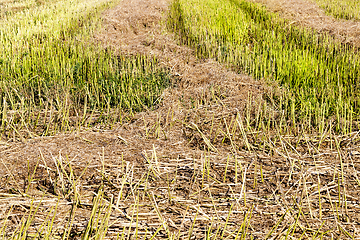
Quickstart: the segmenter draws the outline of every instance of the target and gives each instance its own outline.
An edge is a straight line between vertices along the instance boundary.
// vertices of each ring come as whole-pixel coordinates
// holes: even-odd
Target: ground
[[[264,134],[263,139],[264,149],[251,141],[263,133],[248,132],[245,127],[247,115],[251,115],[262,100],[262,94],[274,87],[245,75],[237,74],[211,59],[197,59],[190,48],[178,44],[175,35],[166,31],[164,22],[168,5],[167,0],[124,0],[116,7],[103,13],[103,30],[93,37],[95,42],[106,47],[115,47],[118,51],[130,55],[143,54],[157,57],[162,65],[170,69],[174,78],[173,87],[166,90],[161,97],[157,109],[145,111],[128,117],[126,122],[117,124],[113,129],[92,128],[54,136],[29,139],[22,142],[2,142],[0,151],[2,184],[0,190],[0,217],[11,222],[6,231],[11,232],[21,223],[21,218],[31,213],[31,206],[39,204],[39,209],[28,232],[36,233],[54,206],[59,205],[54,224],[54,233],[62,235],[67,225],[73,229],[66,234],[76,239],[87,228],[96,197],[101,195],[104,206],[111,202],[108,234],[113,237],[118,233],[134,238],[154,235],[156,239],[174,236],[203,238],[208,234],[213,240],[225,236],[233,239],[238,233],[260,239],[267,237],[276,238],[287,234],[302,238],[319,237],[346,239],[350,236],[359,236],[360,229],[358,211],[359,188],[360,184],[357,174],[360,168],[359,133],[355,132],[344,136],[313,137],[304,133],[302,136],[273,138]],[[259,0],[284,17],[293,19],[293,23],[338,36],[341,41],[359,45],[360,22],[340,21],[327,16],[314,4],[302,1]]]

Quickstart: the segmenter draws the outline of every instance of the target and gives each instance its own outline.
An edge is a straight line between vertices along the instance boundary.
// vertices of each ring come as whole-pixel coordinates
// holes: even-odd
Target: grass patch
[[[214,58],[239,72],[244,72],[251,75],[257,79],[265,79],[282,85],[283,93],[269,96],[277,110],[285,113],[287,120],[294,123],[305,125],[310,132],[314,130],[322,132],[328,120],[333,121],[337,131],[348,132],[353,130],[353,119],[358,117],[360,111],[358,82],[360,74],[360,58],[356,48],[336,42],[330,35],[318,34],[310,30],[292,26],[290,22],[279,18],[278,15],[268,12],[261,5],[241,0],[214,0],[202,1],[194,0],[190,3],[180,0],[176,0],[172,4],[168,20],[168,27],[178,34],[183,43],[192,46],[200,57]]]
[[[19,138],[24,138],[35,135],[51,135],[61,131],[66,131],[83,126],[88,126],[98,123],[103,123],[109,125],[122,120],[122,111],[132,112],[154,107],[159,100],[162,90],[169,86],[170,77],[168,71],[159,67],[156,59],[143,56],[122,56],[116,53],[111,49],[105,49],[92,42],[91,37],[100,25],[99,14],[103,10],[112,6],[116,2],[108,1],[67,1],[51,2],[22,12],[14,13],[11,17],[1,20],[0,33],[0,71],[1,133],[7,138],[15,134]]]
[[[18,12],[22,12],[51,2],[55,2],[57,0],[1,0],[0,3],[0,19],[9,17],[14,14]]]
[[[337,18],[351,20],[360,20],[360,1],[358,0],[315,0],[315,2],[319,4],[319,6],[325,9],[326,13],[333,16]]]

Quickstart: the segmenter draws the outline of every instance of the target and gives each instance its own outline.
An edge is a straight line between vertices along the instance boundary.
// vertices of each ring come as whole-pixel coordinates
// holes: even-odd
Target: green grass
[[[286,117],[290,122],[305,124],[309,130],[313,129],[323,131],[326,122],[331,118],[338,131],[348,132],[352,130],[352,120],[360,114],[359,97],[360,56],[351,46],[340,44],[328,35],[318,34],[310,30],[292,26],[288,21],[281,19],[275,14],[268,12],[261,5],[241,0],[208,0],[204,1],[194,0],[187,1],[177,0],[172,3],[168,21],[168,27],[178,34],[183,43],[192,46],[200,57],[209,58],[214,58],[239,72],[250,74],[257,79],[263,79],[280,84],[283,94],[270,96],[279,112],[285,111]]]
[[[25,11],[42,5],[50,2],[54,2],[57,0],[0,0],[0,19],[4,18],[9,17],[15,13]]]
[[[329,14],[337,18],[351,20],[360,20],[360,0],[313,0],[321,7]]]
[[[101,44],[92,42],[91,37],[100,26],[99,15],[102,11],[116,3],[108,0],[98,1],[86,1],[82,0],[72,1],[65,0],[36,6],[13,14],[9,17],[0,20],[0,109],[1,113],[0,130],[4,137],[8,137],[15,132],[19,138],[36,135],[51,135],[61,131],[66,131],[83,126],[87,126],[98,123],[104,123],[108,125],[122,120],[122,112],[126,111],[130,112],[139,111],[145,108],[151,108],[157,103],[163,89],[169,85],[169,75],[168,71],[159,67],[156,59],[150,57],[140,56],[125,57],[117,54],[111,49],[104,49]]]

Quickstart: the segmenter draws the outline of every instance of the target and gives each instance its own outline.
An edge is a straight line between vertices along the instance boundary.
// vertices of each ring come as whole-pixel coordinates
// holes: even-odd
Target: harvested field
[[[360,48],[360,22],[351,19],[347,20],[340,20],[326,14],[325,10],[319,7],[314,1],[304,0],[251,0],[263,4],[267,7],[272,11],[279,13],[282,17],[287,18],[292,20],[292,24],[297,24],[303,26],[312,28],[319,32],[328,33],[334,36],[344,43],[352,44]]]
[[[0,144],[0,236],[5,239],[267,239],[360,239],[359,207],[360,183],[360,136],[356,118],[352,119],[351,128],[344,124],[344,131],[336,128],[340,121],[335,117],[324,119],[322,128],[294,118],[289,118],[286,109],[279,108],[284,91],[290,91],[277,82],[272,83],[266,78],[255,80],[218,59],[198,54],[197,48],[181,39],[181,33],[169,30],[167,22],[170,1],[162,0],[125,0],[102,14],[102,28],[90,40],[108,51],[115,50],[114,55],[136,62],[138,56],[145,56],[169,72],[171,87],[166,88],[156,100],[149,105],[143,104],[140,112],[119,110],[120,116],[116,116],[110,125],[100,121],[47,136],[19,137],[24,129],[14,131],[13,138],[10,133]],[[92,118],[83,111],[78,112],[87,119]],[[132,72],[136,72],[141,66],[135,63]]]

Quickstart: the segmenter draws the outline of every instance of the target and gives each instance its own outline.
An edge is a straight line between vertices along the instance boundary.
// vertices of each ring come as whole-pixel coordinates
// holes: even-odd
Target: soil
[[[20,143],[3,143],[0,147],[0,177],[0,221],[7,220],[13,224],[6,229],[11,233],[21,222],[21,217],[30,213],[31,197],[35,198],[40,210],[35,221],[40,224],[49,212],[58,202],[59,208],[54,224],[59,235],[71,218],[70,212],[76,201],[78,208],[72,224],[71,236],[75,239],[86,229],[93,204],[94,197],[103,194],[105,202],[119,199],[110,216],[109,234],[115,236],[118,232],[135,225],[131,217],[134,211],[138,211],[138,234],[142,238],[146,232],[153,235],[161,225],[165,228],[156,234],[157,239],[169,237],[169,233],[180,233],[180,239],[186,238],[191,231],[198,238],[204,237],[211,224],[213,228],[209,233],[231,237],[243,225],[254,239],[263,239],[270,231],[275,236],[282,234],[296,221],[293,236],[311,237],[318,230],[319,235],[329,230],[334,238],[346,235],[343,230],[358,237],[360,228],[357,212],[359,194],[356,174],[359,169],[360,154],[356,151],[359,141],[358,132],[337,138],[343,149],[335,151],[334,141],[330,136],[319,140],[306,135],[274,141],[269,137],[265,151],[253,145],[249,147],[245,140],[241,140],[245,133],[240,120],[259,108],[266,86],[250,77],[233,72],[211,59],[199,59],[194,56],[192,49],[179,45],[174,35],[165,31],[164,22],[168,2],[164,0],[126,0],[116,7],[103,13],[104,29],[94,39],[106,47],[115,48],[123,54],[133,55],[140,54],[155,56],[163,66],[169,68],[176,81],[176,86],[166,90],[157,109],[136,114],[125,123],[116,125],[111,131],[97,128],[49,137],[34,138]],[[39,224],[33,224],[29,231],[38,231]],[[337,218],[333,218],[334,204],[337,210]],[[250,142],[253,135],[262,133],[247,133]],[[323,213],[318,212],[319,197]],[[204,169],[208,170],[208,176],[202,175]],[[71,175],[70,166],[76,176]],[[343,179],[339,173],[345,174]]]

